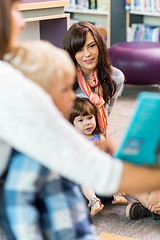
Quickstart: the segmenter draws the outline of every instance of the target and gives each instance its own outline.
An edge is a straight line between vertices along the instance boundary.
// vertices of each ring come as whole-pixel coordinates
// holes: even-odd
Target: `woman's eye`
[[[83,122],[83,120],[81,119],[79,120],[77,121],[79,122]]]
[[[88,47],[91,48],[95,46],[97,44],[93,44]]]

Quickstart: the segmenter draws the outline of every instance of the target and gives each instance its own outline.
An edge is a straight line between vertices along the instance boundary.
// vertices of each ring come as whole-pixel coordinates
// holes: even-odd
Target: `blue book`
[[[115,155],[116,158],[119,158],[125,161],[134,163],[134,164],[150,166],[155,166],[160,165],[160,94],[156,93],[143,92],[138,95],[136,104],[135,111],[122,140],[120,146],[116,152]]]

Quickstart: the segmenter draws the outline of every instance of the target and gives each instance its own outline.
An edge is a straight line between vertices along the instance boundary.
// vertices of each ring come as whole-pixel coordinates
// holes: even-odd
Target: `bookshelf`
[[[141,5],[139,6],[135,6],[133,5],[129,6],[126,12],[126,29],[130,31],[128,31],[128,36],[127,40],[132,41],[136,40],[140,41],[160,41],[159,34],[160,36],[160,1],[158,0],[153,1],[148,1],[148,3],[150,2],[150,7],[148,6],[144,6],[143,4],[144,0],[141,0]],[[135,32],[139,28],[141,32],[141,37],[137,37],[137,39],[136,39]],[[148,32],[146,34],[149,34],[146,36],[144,32]],[[132,4],[132,0],[131,0],[131,4]],[[134,30],[132,29],[135,28]]]
[[[111,26],[110,31],[111,41],[111,45],[116,43],[126,41],[126,16],[125,5],[125,1],[123,0],[111,0]]]
[[[81,3],[79,4],[72,3],[67,7],[65,7],[65,11],[66,13],[70,13],[71,23],[74,22],[82,20],[84,21],[88,21],[96,25],[96,27],[101,28],[102,26],[106,32],[107,37],[106,42],[106,43],[109,48],[110,44],[110,1],[112,0],[105,0],[100,2],[102,2],[102,6],[98,5],[98,0],[97,1],[97,2],[93,7],[93,9],[89,9],[89,1],[87,0],[85,0],[85,4],[82,5]]]
[[[76,5],[74,4],[70,4],[69,7],[65,8],[65,12],[70,13],[71,17],[71,19],[73,18],[77,18],[77,20],[82,20],[86,21],[95,22],[97,27],[101,25],[105,27],[107,31],[107,47],[109,48],[112,44],[123,41],[126,41],[126,19],[125,4],[124,0],[99,0],[107,3],[107,9],[106,7],[104,11],[102,6],[101,9],[81,9],[77,9]],[[86,2],[88,0],[82,0]],[[70,0],[71,2],[75,0]],[[98,8],[98,4],[97,3],[97,8]]]
[[[21,4],[20,5],[20,9],[23,15],[26,25],[25,29],[22,30],[20,34],[20,41],[29,40],[33,40],[40,39],[47,40],[54,44],[54,45],[58,47],[62,47],[62,44],[64,36],[69,26],[70,18],[69,14],[65,13],[64,10],[64,6],[70,5],[69,4],[69,0],[59,0],[55,1],[51,0],[23,0]]]

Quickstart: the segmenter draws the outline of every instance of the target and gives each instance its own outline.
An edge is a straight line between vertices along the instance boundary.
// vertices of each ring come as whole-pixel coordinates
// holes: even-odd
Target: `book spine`
[[[97,0],[89,0],[89,9],[97,9]]]
[[[108,9],[108,1],[104,0],[97,0],[97,8],[98,10],[107,11]]]
[[[131,28],[128,33],[129,34],[131,35],[129,36],[128,37],[129,41],[142,41],[155,42],[159,42],[160,40],[160,27],[154,26],[150,26],[142,24],[133,24],[132,23]]]
[[[131,0],[125,0],[125,9],[126,11],[130,11],[131,9]]]

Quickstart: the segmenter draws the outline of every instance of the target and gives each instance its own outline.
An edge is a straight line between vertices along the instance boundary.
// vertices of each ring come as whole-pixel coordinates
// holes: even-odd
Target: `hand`
[[[117,141],[112,139],[110,139],[102,138],[99,142],[95,142],[96,147],[97,146],[102,150],[110,154],[111,155],[113,155],[115,151],[117,145]]]

